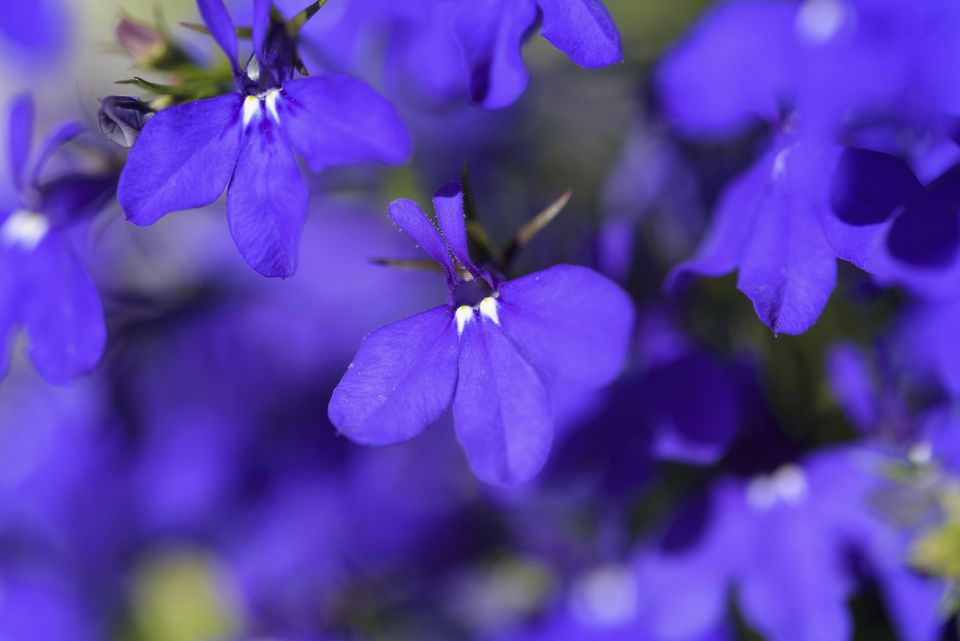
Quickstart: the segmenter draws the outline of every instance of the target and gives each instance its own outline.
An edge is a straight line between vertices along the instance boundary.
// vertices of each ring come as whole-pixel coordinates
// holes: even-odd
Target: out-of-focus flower
[[[303,155],[312,171],[318,172],[329,167],[371,161],[399,164],[410,154],[410,139],[391,105],[363,82],[346,76],[326,75],[294,79],[296,60],[295,46],[285,23],[271,21],[269,0],[256,1],[252,31],[254,54],[241,69],[236,30],[221,0],[198,0],[204,22],[228,58],[235,77],[237,92],[163,109],[147,123],[131,151],[120,180],[118,198],[129,219],[137,225],[150,225],[169,212],[211,204],[227,188],[227,219],[237,247],[249,265],[264,276],[287,277],[296,271],[300,236],[307,213],[307,189],[293,152]]]
[[[738,287],[751,299],[760,318],[776,333],[802,334],[818,320],[836,280],[836,258],[847,260],[887,281],[911,280],[910,263],[944,260],[942,248],[951,248],[960,232],[952,231],[945,215],[936,221],[924,212],[943,205],[944,189],[931,189],[929,195],[894,221],[886,252],[878,240],[886,235],[882,221],[894,212],[884,203],[868,219],[849,224],[859,213],[846,208],[839,222],[832,214],[828,194],[842,135],[877,124],[895,125],[906,122],[934,132],[944,132],[953,103],[952,90],[936,80],[933,63],[956,37],[956,19],[931,20],[931,16],[952,15],[939,0],[872,2],[856,0],[807,0],[800,2],[737,0],[718,5],[665,57],[656,76],[667,119],[686,133],[709,137],[741,132],[754,122],[767,122],[777,139],[756,165],[728,188],[697,256],[680,269],[714,277],[738,269]],[[901,171],[871,176],[878,194],[899,199],[903,180],[887,185],[886,178],[902,178]],[[745,29],[757,36],[742,38]],[[842,172],[850,163],[840,162]]]
[[[415,102],[443,105],[469,100],[489,109],[505,108],[519,99],[529,85],[529,76],[522,57],[522,49],[540,20],[540,34],[579,66],[587,68],[605,67],[621,61],[623,57],[619,31],[601,0],[484,0],[480,2],[466,2],[462,0],[417,0],[400,4],[383,0],[360,0],[340,10],[334,9],[305,31],[309,51],[315,51],[321,63],[341,67],[369,66],[370,41],[379,37],[389,43],[384,52],[386,81],[395,88],[408,91]]]
[[[45,65],[59,60],[66,51],[69,43],[68,28],[70,22],[63,0],[37,0],[33,2],[4,2],[0,8],[0,46],[14,54],[20,64],[30,67],[37,64]]]
[[[832,149],[809,144],[786,137],[763,155],[757,163],[729,185],[721,198],[711,228],[694,257],[678,266],[671,276],[673,282],[686,273],[717,277],[738,269],[737,287],[751,300],[760,319],[776,333],[797,334],[805,332],[816,322],[832,292],[836,281],[836,256],[821,228],[821,217],[830,212],[821,168],[830,166],[835,153]]]
[[[32,100],[27,96],[13,100],[9,125],[10,185],[14,194],[0,206],[0,334],[4,349],[9,349],[10,336],[15,327],[23,325],[29,337],[31,360],[44,378],[55,383],[64,383],[93,369],[101,359],[106,339],[106,331],[101,303],[95,286],[74,254],[65,235],[65,229],[82,221],[103,206],[114,192],[116,179],[113,173],[65,173],[51,177],[43,176],[46,164],[60,147],[83,132],[83,127],[76,123],[65,123],[45,140],[37,154],[31,158],[31,144],[34,114]],[[6,369],[7,354],[0,352],[0,369]]]
[[[840,641],[851,638],[852,624],[846,603],[861,578],[852,559],[860,559],[866,576],[878,583],[894,625],[904,641],[936,640],[941,626],[938,605],[943,589],[940,583],[915,576],[904,564],[910,539],[875,511],[871,497],[889,485],[882,475],[883,458],[868,450],[854,447],[820,452],[799,463],[783,465],[774,472],[747,480],[726,477],[715,484],[706,502],[692,506],[691,519],[679,519],[658,547],[641,551],[637,561],[640,613],[660,639],[680,639],[713,629],[724,618],[728,589],[737,588],[739,608],[748,624],[771,641],[795,640]]]
[[[541,35],[578,65],[589,68],[607,66],[623,60],[619,33],[612,19],[600,0],[484,0],[480,2],[457,2],[450,18],[454,36],[462,52],[469,70],[469,93],[472,100],[488,108],[499,108],[511,105],[525,90],[530,79],[521,58],[521,47],[538,18],[542,17]]]
[[[434,200],[442,236],[416,204],[404,199],[390,205],[390,218],[445,270],[448,290],[447,304],[380,329],[367,337],[332,397],[329,410],[332,423],[357,442],[380,445],[405,441],[417,435],[440,416],[452,400],[458,437],[476,474],[486,482],[511,485],[531,478],[544,464],[553,437],[549,395],[543,380],[559,379],[600,387],[620,373],[629,343],[633,316],[632,302],[622,290],[600,275],[583,267],[559,266],[515,280],[505,280],[474,264],[468,250],[463,198],[459,184],[451,183],[439,189]]]

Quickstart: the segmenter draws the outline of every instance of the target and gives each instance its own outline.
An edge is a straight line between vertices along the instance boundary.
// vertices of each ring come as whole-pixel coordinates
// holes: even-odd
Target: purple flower
[[[782,106],[799,113],[805,129],[834,134],[860,117],[881,114],[921,119],[951,108],[955,101],[952,83],[943,81],[943,66],[955,50],[957,9],[940,0],[891,0],[877,3],[871,0],[806,0],[802,2],[783,2],[776,0],[733,0],[717,3],[663,60],[655,78],[667,117],[687,133],[718,137],[742,131],[755,119],[778,122]]]
[[[824,220],[828,239],[841,256],[873,275],[880,283],[901,284],[922,295],[940,298],[955,298],[960,291],[960,223],[956,213],[960,205],[960,164],[953,165],[925,186],[907,162],[894,154],[859,148],[847,148],[840,154],[830,188],[830,203],[835,216]]]
[[[443,104],[468,98],[488,109],[505,108],[518,99],[528,87],[529,76],[522,58],[522,48],[540,19],[542,36],[581,67],[596,68],[615,64],[623,59],[619,32],[601,0],[485,0],[469,2],[461,0],[414,0],[402,3],[379,0],[360,0],[341,10],[334,25],[322,18],[308,29],[311,43],[326,63],[342,66],[356,63],[345,53],[364,51],[359,45],[370,32],[380,32],[388,38],[385,71],[391,84],[413,90],[420,102]]]
[[[79,173],[63,173],[51,178],[43,178],[43,171],[48,161],[59,147],[84,131],[78,123],[65,123],[45,140],[38,154],[31,160],[31,141],[34,117],[33,104],[29,97],[22,96],[14,100],[10,120],[9,150],[12,195],[0,203],[0,351],[0,371],[5,370],[11,334],[18,325],[25,328],[30,341],[30,356],[39,373],[50,382],[63,383],[92,370],[100,360],[104,349],[106,332],[101,303],[94,284],[76,257],[65,236],[65,229],[99,209],[113,193],[115,179],[113,175],[90,175]]]
[[[345,434],[361,444],[382,445],[407,441],[421,432],[452,403],[457,435],[477,476],[488,483],[512,485],[530,478],[543,466],[553,437],[550,396],[545,382],[554,379],[598,386],[610,382],[622,367],[630,340],[633,312],[631,301],[616,285],[587,268],[563,265],[514,280],[505,280],[474,264],[468,252],[462,190],[455,182],[439,189],[434,200],[441,233],[414,202],[401,199],[390,204],[390,218],[445,270],[448,293],[447,303],[379,329],[367,337],[333,395],[329,407],[330,420]]]
[[[860,577],[852,560],[860,560],[868,576],[877,582],[899,637],[908,641],[931,641],[938,638],[941,621],[936,608],[944,586],[915,575],[904,565],[909,539],[873,509],[872,494],[891,490],[882,476],[884,459],[865,449],[849,448],[821,452],[798,464],[789,464],[749,480],[722,478],[711,491],[707,502],[693,505],[687,519],[679,519],[668,532],[659,548],[642,552],[637,563],[641,615],[661,638],[686,638],[715,628],[724,616],[730,587],[736,586],[740,612],[750,626],[770,641],[842,641],[852,636],[852,621],[846,605]]]
[[[776,333],[797,334],[805,332],[817,321],[836,283],[836,253],[825,236],[821,221],[829,211],[823,167],[831,166],[834,150],[784,137],[754,165],[727,187],[720,200],[714,220],[696,255],[676,268],[670,279],[675,283],[683,274],[692,273],[707,276],[720,276],[738,269],[737,287],[751,300],[760,319]]]
[[[29,67],[48,64],[58,61],[68,48],[70,20],[64,2],[60,0],[38,0],[29,3],[7,2],[0,4],[0,44],[15,53],[18,63],[25,64]]]
[[[286,34],[285,26],[270,21],[270,0],[254,0],[253,55],[241,70],[236,30],[221,0],[198,0],[201,16],[232,64],[237,92],[169,108],[155,115],[142,130],[121,176],[118,197],[130,221],[138,225],[150,225],[169,212],[212,204],[227,188],[227,219],[234,241],[247,263],[263,276],[288,277],[297,270],[299,242],[308,207],[308,192],[293,152],[303,156],[314,173],[333,166],[372,161],[399,164],[410,154],[410,139],[392,106],[364,82],[345,76],[325,75],[294,79],[295,45]]]
[[[578,65],[589,68],[608,66],[621,61],[623,57],[619,33],[612,19],[600,0],[482,0],[478,2],[459,2],[453,12],[451,23],[455,39],[459,45],[469,69],[469,91],[471,99],[487,108],[495,109],[510,105],[525,91],[529,80],[521,55],[521,47],[538,18],[542,17],[541,35]]]

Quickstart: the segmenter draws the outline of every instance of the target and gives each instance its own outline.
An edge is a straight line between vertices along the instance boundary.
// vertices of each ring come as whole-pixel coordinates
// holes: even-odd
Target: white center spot
[[[801,7],[796,18],[795,28],[799,36],[810,44],[821,45],[832,39],[839,31],[846,19],[847,11],[842,0],[806,0]]]
[[[493,297],[485,297],[479,305],[479,308],[481,315],[491,320],[498,325],[500,324],[498,313],[498,303]]]
[[[0,238],[5,246],[18,246],[31,251],[36,248],[50,230],[50,224],[47,218],[40,214],[21,210],[15,212],[9,216],[0,228]]]
[[[758,510],[767,510],[778,504],[795,505],[801,502],[808,494],[808,484],[805,472],[798,465],[788,464],[778,468],[772,475],[764,475],[753,478],[747,486],[747,501],[749,505]]]
[[[639,611],[639,601],[638,588],[635,575],[629,567],[616,565],[607,565],[595,569],[577,581],[571,594],[571,609],[577,619],[583,624],[592,628],[608,628],[623,624],[634,619]]]
[[[247,126],[256,119],[258,120],[263,112],[264,108],[273,121],[279,124],[278,104],[280,99],[280,91],[277,89],[271,89],[261,94],[255,95],[249,95],[244,99],[243,108],[243,125]]]
[[[472,307],[464,305],[456,309],[455,317],[457,325],[458,336],[462,335],[466,324],[472,321],[474,317],[474,311]]]
[[[922,441],[915,444],[908,452],[908,459],[914,466],[922,467],[930,464],[933,459],[933,449],[930,442]]]
[[[255,118],[259,119],[261,112],[260,98],[251,95],[246,97],[243,104],[242,122],[244,126],[249,125]]]

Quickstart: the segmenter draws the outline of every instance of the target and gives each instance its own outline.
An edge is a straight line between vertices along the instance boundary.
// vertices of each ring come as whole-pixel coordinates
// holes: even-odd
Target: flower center
[[[34,250],[48,233],[50,229],[50,222],[44,215],[24,210],[19,210],[10,215],[3,223],[0,229],[0,241],[6,247],[19,247],[26,250]]]
[[[277,109],[278,101],[280,97],[280,90],[275,88],[256,95],[247,95],[244,100],[242,117],[244,126],[248,126],[251,122],[258,121],[262,116],[264,109],[274,122],[278,124],[280,119]]]
[[[802,501],[808,493],[808,485],[806,475],[800,466],[788,464],[780,467],[773,474],[758,476],[751,480],[747,488],[747,501],[749,505],[758,510],[767,510],[779,504],[795,505]]]

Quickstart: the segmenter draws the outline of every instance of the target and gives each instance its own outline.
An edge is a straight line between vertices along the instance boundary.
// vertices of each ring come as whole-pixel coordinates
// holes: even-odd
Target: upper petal
[[[207,205],[217,200],[229,181],[240,150],[241,134],[241,97],[235,93],[190,103],[161,111],[146,125],[128,156],[118,187],[118,199],[129,220],[139,225],[150,225],[167,213]]]
[[[81,123],[73,121],[68,121],[62,124],[42,141],[39,152],[30,172],[29,182],[35,183],[40,179],[40,175],[46,163],[59,148],[71,140],[84,133],[86,129]]]
[[[210,32],[229,60],[235,74],[239,74],[239,56],[236,29],[222,0],[196,0],[202,18]]]
[[[426,253],[444,268],[449,277],[453,277],[456,273],[450,253],[439,232],[416,202],[408,199],[399,199],[389,203],[388,212],[391,219],[396,224]]]
[[[401,164],[407,160],[411,152],[411,142],[408,132],[391,104],[367,84],[351,77],[335,75],[325,75],[288,81],[283,85],[282,98],[276,102],[279,120],[293,148],[306,159],[311,170],[317,172],[330,167],[365,162],[381,162],[389,164]]]
[[[739,131],[757,117],[771,120],[777,118],[778,104],[788,81],[792,78],[790,48],[784,44],[792,41],[797,6],[791,2],[772,2],[765,0],[735,0],[718,4],[693,26],[689,33],[664,56],[657,70],[655,80],[665,116],[686,133],[701,135],[728,135]]]
[[[30,258],[30,275],[22,294],[24,298],[23,320],[30,340],[30,356],[38,372],[47,380],[56,384],[64,384],[78,376],[92,371],[102,357],[106,340],[106,327],[99,295],[92,281],[71,250],[67,247],[59,233],[51,230]]]
[[[402,442],[414,437],[439,418],[450,402],[457,379],[458,337],[452,311],[447,305],[443,305],[417,315],[380,328],[368,336],[361,345],[356,356],[333,393],[328,411],[332,423],[349,438],[364,444],[381,445]]]
[[[537,0],[543,14],[542,35],[578,65],[590,68],[606,66],[622,61],[623,55],[619,31],[609,13],[600,0]]]
[[[257,272],[268,277],[289,277],[296,271],[301,233],[308,211],[308,191],[295,158],[272,119],[263,115],[248,127],[227,194],[227,217],[231,233],[244,260]]]
[[[479,0],[472,2],[461,2],[453,12],[452,25],[454,35],[465,57],[470,75],[470,99],[490,109],[504,108],[514,102],[526,89],[529,79],[521,54],[522,44],[537,17],[537,9],[533,0]]]
[[[504,331],[539,370],[549,377],[598,386],[609,382],[618,375],[624,364],[631,340],[634,312],[632,300],[617,284],[589,269],[577,266],[561,265],[501,284],[498,315]]]
[[[465,218],[464,197],[460,184],[456,182],[452,182],[440,187],[434,195],[434,205],[440,227],[444,238],[450,250],[463,266],[475,274],[479,271],[473,263],[469,253]]]
[[[259,57],[261,57],[267,38],[268,33],[270,26],[270,13],[272,6],[272,0],[254,0],[253,5],[252,36],[253,51]],[[261,63],[267,62],[261,59]]]
[[[12,99],[8,133],[9,137],[8,150],[10,167],[13,184],[19,189],[23,187],[29,159],[34,121],[34,107],[32,99],[29,95],[20,95]]]
[[[523,357],[497,324],[481,315],[467,322],[461,337],[458,383],[453,405],[456,433],[474,472],[481,480],[492,484],[512,486],[532,478],[545,463],[553,438],[553,426],[549,396],[536,370]]]

